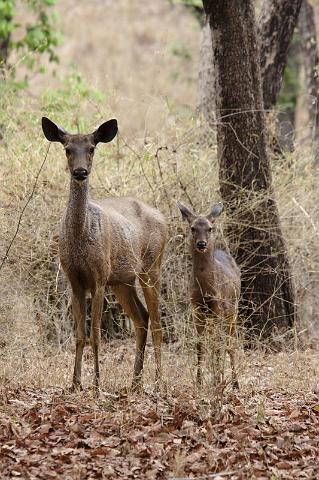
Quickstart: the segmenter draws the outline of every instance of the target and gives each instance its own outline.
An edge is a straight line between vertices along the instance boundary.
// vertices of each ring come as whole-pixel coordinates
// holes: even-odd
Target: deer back
[[[157,258],[161,255],[166,239],[166,226],[164,218],[160,212],[138,200],[128,197],[111,197],[97,202],[108,219],[110,226],[111,235],[109,240],[110,254],[110,262],[111,270],[109,283],[123,282],[123,275],[135,276],[142,271],[149,270],[154,264]]]

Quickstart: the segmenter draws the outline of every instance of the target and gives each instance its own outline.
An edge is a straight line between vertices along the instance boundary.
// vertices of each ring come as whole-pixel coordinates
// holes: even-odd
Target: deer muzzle
[[[202,251],[206,250],[207,246],[207,242],[205,241],[198,241],[196,244],[196,248],[201,251]]]
[[[88,171],[86,169],[82,168],[78,168],[73,171],[73,176],[76,180],[81,181],[85,180],[88,176]]]

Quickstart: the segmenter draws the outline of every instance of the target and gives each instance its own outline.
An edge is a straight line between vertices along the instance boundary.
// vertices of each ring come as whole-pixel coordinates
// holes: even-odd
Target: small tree
[[[264,103],[265,109],[269,110],[276,104],[283,80],[287,91],[291,90],[291,82],[290,73],[292,69],[296,70],[292,51],[294,46],[292,42],[293,35],[298,19],[299,12],[302,4],[302,0],[263,0],[260,18],[258,25],[258,35],[260,43],[260,58]],[[212,32],[210,31],[208,19],[205,15],[201,0],[174,0],[173,3],[182,3],[196,16],[202,27],[202,37],[200,54],[198,96],[198,111],[207,124],[214,127],[216,122],[215,113],[215,101],[213,59],[211,39]],[[283,76],[288,59],[288,51],[290,55],[290,72]],[[308,18],[311,17],[310,7],[308,4]]]
[[[319,164],[319,96],[319,76],[318,72],[319,64],[319,57],[316,32],[314,8],[309,2],[308,0],[304,0],[300,11],[298,28],[300,32],[302,49],[307,91],[308,109],[309,118],[312,129],[312,137],[314,141],[315,159],[315,164]]]
[[[286,328],[294,324],[296,315],[294,291],[287,251],[281,229],[279,217],[272,187],[271,170],[266,148],[265,123],[259,56],[259,44],[256,29],[253,0],[204,0],[204,7],[211,26],[215,77],[216,109],[218,121],[217,131],[220,184],[221,195],[232,223],[226,232],[229,237],[231,248],[242,269],[242,293],[240,309],[241,316],[257,335],[265,336],[272,332],[274,326]]]
[[[260,44],[260,60],[264,108],[267,110],[271,109],[276,103],[281,87],[283,77],[283,73],[287,62],[288,55],[288,51],[298,19],[299,12],[302,4],[302,0],[274,0],[264,1],[259,26],[258,33]]]
[[[25,0],[25,8],[31,13],[29,22],[22,23],[18,23],[16,19],[17,7],[15,0],[0,0],[0,69],[3,71],[8,65],[9,57],[12,52],[17,52],[24,57],[24,62],[30,70],[35,66],[38,56],[47,53],[49,57],[49,61],[57,61],[58,59],[55,53],[55,48],[59,42],[59,33],[56,29],[56,18],[50,9],[56,4],[57,0]],[[19,31],[19,39],[14,39],[14,32],[19,29],[23,34],[21,35]]]

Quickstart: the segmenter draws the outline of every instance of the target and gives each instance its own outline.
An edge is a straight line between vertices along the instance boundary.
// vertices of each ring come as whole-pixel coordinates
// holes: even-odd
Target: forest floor
[[[69,394],[60,386],[50,386],[50,372],[46,371],[46,386],[27,386],[1,378],[0,423],[0,478],[45,479],[127,479],[210,479],[319,479],[319,399],[317,391],[318,371],[318,356],[312,352],[272,355],[246,354],[246,367],[240,376],[242,387],[238,393],[226,388],[219,417],[213,416],[210,401],[207,395],[186,382],[180,369],[180,381],[169,382],[165,393],[155,393],[151,381],[140,394],[103,391],[97,401],[87,385],[82,393]]]

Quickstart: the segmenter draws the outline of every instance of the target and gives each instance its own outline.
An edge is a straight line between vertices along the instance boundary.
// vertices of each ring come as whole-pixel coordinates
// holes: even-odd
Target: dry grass
[[[91,195],[96,198],[111,194],[136,196],[158,207],[166,216],[169,227],[169,238],[163,270],[165,289],[162,300],[166,314],[165,323],[174,327],[177,344],[165,347],[165,376],[171,389],[177,385],[194,386],[193,328],[191,324],[188,299],[187,252],[184,227],[174,203],[179,199],[192,204],[197,212],[205,212],[218,197],[218,171],[215,148],[207,149],[198,143],[199,133],[195,114],[196,68],[199,33],[197,23],[179,7],[170,8],[166,3],[150,6],[148,2],[109,2],[108,15],[101,21],[105,5],[96,1],[96,8],[69,1],[63,2],[66,42],[61,48],[61,73],[66,72],[71,61],[80,64],[88,79],[83,81],[77,73],[70,74],[65,81],[49,79],[56,89],[44,90],[43,80],[32,78],[29,91],[16,93],[8,85],[1,99],[0,121],[4,139],[0,142],[1,220],[0,245],[3,253],[14,234],[20,212],[29,196],[47,147],[40,128],[40,116],[45,113],[70,131],[88,131],[113,114],[119,118],[120,130],[119,143],[98,148],[91,180]],[[3,380],[40,386],[50,384],[65,386],[69,377],[73,358],[71,337],[64,334],[56,293],[56,271],[49,245],[62,213],[68,192],[68,178],[63,151],[59,145],[52,145],[35,193],[23,217],[19,232],[1,273],[0,340],[1,344],[0,369]],[[318,340],[317,325],[319,311],[315,302],[319,279],[319,236],[317,192],[317,173],[311,163],[311,150],[297,145],[295,153],[273,161],[274,185],[293,269],[301,323],[299,328],[307,346],[317,348]],[[311,351],[288,353],[264,359],[263,354],[241,354],[241,383],[246,386],[270,382],[272,388],[315,388],[318,376]],[[112,391],[128,381],[126,371],[131,371],[133,339],[120,344],[105,346],[103,377],[103,388]],[[151,384],[152,360],[148,359],[145,374],[145,385]],[[176,42],[189,48],[191,61],[177,49]],[[85,383],[90,384],[91,362],[85,362]],[[87,25],[94,25],[93,35],[86,35]],[[97,45],[110,45],[108,54]],[[137,13],[143,10],[143,20]],[[222,223],[219,235],[222,240]],[[93,88],[95,84],[103,93]]]
[[[67,199],[68,181],[63,150],[60,145],[52,145],[33,196],[23,216],[18,234],[0,274],[0,387],[5,397],[0,409],[9,431],[8,438],[14,438],[20,414],[23,435],[39,427],[31,418],[41,407],[54,410],[60,405],[77,404],[83,418],[92,414],[102,426],[105,420],[112,436],[111,422],[117,418],[128,449],[139,457],[129,439],[139,431],[141,448],[153,440],[153,424],[161,423],[164,430],[160,433],[173,448],[166,472],[177,476],[196,475],[195,465],[201,467],[197,474],[237,469],[237,478],[253,478],[262,463],[266,478],[300,478],[273,470],[274,459],[266,451],[276,448],[278,434],[286,441],[286,434],[295,418],[304,421],[305,429],[315,429],[315,421],[310,425],[307,419],[319,390],[318,336],[319,239],[318,174],[313,166],[311,146],[297,145],[295,152],[272,162],[274,187],[293,270],[300,320],[296,338],[303,338],[303,349],[285,348],[285,337],[281,340],[283,352],[267,355],[261,346],[253,352],[238,351],[239,394],[233,394],[229,386],[223,391],[225,401],[218,412],[222,420],[212,429],[218,394],[214,388],[207,358],[204,386],[198,390],[195,380],[195,338],[188,298],[188,251],[183,224],[175,204],[179,199],[203,213],[218,199],[218,164],[215,150],[199,143],[200,133],[195,115],[197,58],[199,30],[195,20],[179,7],[171,8],[166,2],[126,1],[81,3],[69,0],[60,3],[66,41],[60,49],[61,65],[58,72],[64,79],[34,76],[27,91],[15,92],[10,85],[0,85],[0,183],[0,248],[2,257],[15,232],[20,213],[29,198],[35,179],[47,150],[47,143],[41,132],[40,117],[47,115],[71,131],[90,131],[106,119],[116,115],[120,125],[119,142],[98,148],[90,181],[92,198],[110,195],[134,195],[159,208],[167,217],[169,236],[163,268],[162,308],[165,322],[176,341],[163,345],[163,376],[166,383],[159,395],[154,393],[154,366],[151,342],[147,345],[144,376],[145,394],[122,397],[116,394],[130,383],[134,354],[134,338],[103,342],[101,356],[101,400],[95,403],[92,390],[93,362],[90,347],[85,348],[83,368],[84,393],[71,397],[60,392],[70,384],[74,358],[72,327],[65,324],[61,310],[52,240]],[[311,449],[305,443],[304,468],[315,469]],[[204,436],[208,441],[201,461],[197,460],[199,445],[193,440]],[[81,467],[81,448],[76,445],[73,451],[76,467]],[[144,407],[150,415],[147,428],[140,421]],[[85,77],[69,69],[71,62],[78,64]],[[223,227],[227,219],[223,215],[218,234],[223,244]],[[14,470],[17,466],[16,458],[8,456],[7,463]],[[84,426],[88,435],[94,435],[96,428],[92,424]],[[180,436],[187,438],[188,445],[172,443]],[[79,422],[77,406],[75,415],[64,423]],[[277,455],[285,461],[291,446]],[[303,432],[288,434],[303,442]],[[231,377],[227,359],[225,371],[226,381]],[[116,459],[125,465],[126,453]],[[66,434],[67,442],[75,441],[70,432]],[[46,460],[52,449],[48,442]],[[241,454],[232,461],[235,450]],[[146,478],[155,478],[152,470]],[[35,454],[31,448],[28,458]]]
[[[188,121],[176,115],[173,126],[166,131],[159,144],[155,137],[144,144],[127,140],[122,129],[119,144],[101,147],[97,152],[91,181],[92,198],[112,194],[137,196],[161,209],[166,216],[169,226],[169,238],[163,269],[163,278],[165,286],[162,301],[166,314],[165,323],[173,327],[178,343],[167,348],[165,359],[167,371],[170,375],[169,384],[172,388],[175,381],[188,385],[194,385],[194,361],[189,362],[189,354],[193,359],[194,336],[188,301],[187,249],[184,227],[174,203],[180,198],[186,203],[193,202],[196,211],[204,212],[218,196],[217,162],[214,150],[208,150],[197,144],[198,129],[192,120]],[[2,346],[1,359],[3,378],[45,386],[50,370],[50,383],[64,386],[70,374],[72,359],[72,338],[62,334],[61,315],[57,304],[55,263],[50,252],[51,239],[56,229],[67,198],[68,182],[63,151],[59,145],[52,145],[35,193],[23,217],[19,232],[10,252],[9,258],[1,271],[1,342]],[[1,173],[4,187],[1,194],[1,245],[4,252],[15,230],[19,214],[31,192],[35,176],[44,157],[47,145],[40,132],[40,112],[52,112],[53,117],[63,125],[72,130],[78,125],[85,131],[94,127],[110,115],[107,109],[101,110],[99,94],[91,92],[84,83],[73,76],[62,90],[45,94],[41,99],[31,100],[23,91],[14,99],[8,89],[2,123],[6,125],[5,135],[0,147],[2,156]],[[318,315],[315,299],[318,282],[318,207],[313,195],[316,190],[316,173],[310,165],[311,152],[297,148],[295,154],[274,164],[274,185],[292,263],[302,324],[298,327],[307,345],[316,347],[318,335],[314,326]],[[132,366],[131,350],[134,342],[131,338],[129,351],[125,361],[118,361],[122,354],[105,354],[104,388],[114,390],[125,379]],[[241,354],[241,383],[245,383],[253,371],[249,366],[252,357]],[[287,353],[280,359],[281,369],[290,371],[292,354]],[[308,385],[316,381],[314,373],[300,376],[302,381],[309,376]],[[287,383],[278,376],[278,385],[291,386],[288,372]],[[309,359],[305,353],[295,353],[297,359]],[[148,366],[146,370],[146,384],[151,383]],[[74,105],[78,105],[75,113],[66,114]],[[289,172],[284,164],[290,162]],[[48,337],[59,341],[48,341]]]
[[[129,136],[143,140],[156,131],[159,139],[164,135],[168,126],[174,123],[174,114],[177,108],[187,117],[191,117],[196,106],[198,59],[200,36],[200,28],[196,19],[185,10],[182,5],[171,5],[169,1],[154,2],[133,0],[79,2],[75,0],[64,0],[57,3],[57,10],[64,40],[57,50],[59,57],[59,65],[47,65],[48,74],[44,76],[40,74],[31,75],[29,89],[32,96],[41,92],[49,86],[56,87],[60,84],[60,78],[69,73],[70,67],[75,66],[83,73],[90,86],[97,88],[105,94],[108,108],[117,116],[122,130]],[[25,19],[27,14],[20,5],[21,16]],[[103,109],[106,101],[97,106]]]
[[[241,395],[251,394],[255,399],[268,391],[293,395],[300,392],[319,393],[319,368],[317,358],[311,349],[302,352],[298,351],[264,355],[257,351],[252,353],[238,352],[238,365]],[[74,359],[74,347],[61,350],[40,348],[30,342],[30,337],[23,338],[11,342],[9,353],[6,348],[1,354],[1,383],[15,388],[20,385],[32,388],[39,388],[58,387],[67,389],[70,385]],[[182,349],[177,345],[170,344],[163,347],[163,375],[165,382],[162,392],[186,391],[199,400],[205,398],[212,401],[214,394],[210,384],[207,380],[199,391],[196,385],[195,364],[195,355],[191,348]],[[126,340],[115,340],[110,343],[103,343],[101,354],[101,379],[102,391],[101,396],[114,394],[124,388],[130,388],[131,374],[134,356],[134,343],[132,339]],[[83,361],[83,385],[88,395],[93,395],[92,385],[93,373],[93,359],[90,347],[86,346]],[[152,392],[154,388],[154,367],[152,346],[149,340],[147,347],[144,375],[144,387],[147,392]],[[230,379],[230,369],[227,363],[226,376]]]

